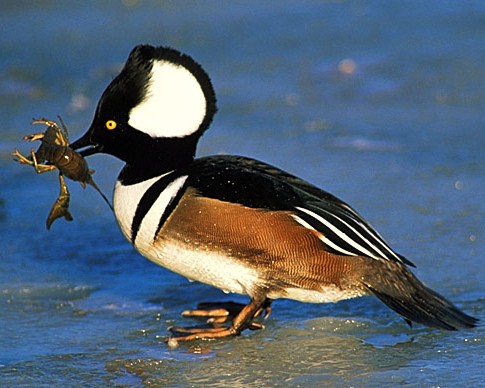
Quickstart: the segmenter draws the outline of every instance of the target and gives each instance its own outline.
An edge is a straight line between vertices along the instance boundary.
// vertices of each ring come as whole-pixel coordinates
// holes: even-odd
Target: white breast
[[[131,229],[133,220],[138,204],[148,188],[161,177],[156,177],[133,185],[127,185],[129,186],[122,185],[120,181],[117,181],[115,186],[113,200],[113,204],[115,216],[122,232],[127,239],[131,242]]]
[[[116,218],[125,237],[131,241],[132,237],[132,228],[133,222],[137,209],[142,198],[148,189],[161,178],[169,174],[167,173],[160,176],[132,185],[124,185],[117,181],[114,192],[114,210]],[[146,250],[150,245],[156,234],[161,218],[170,202],[182,188],[188,176],[180,176],[168,184],[144,215],[134,242],[135,247],[139,250]]]
[[[166,240],[161,236],[154,242],[154,237],[159,226],[160,220],[169,202],[183,186],[188,176],[180,176],[173,181],[164,189],[143,218],[134,243],[135,248],[145,257],[159,265],[184,276],[191,280],[197,281],[214,286],[225,291],[243,294],[250,294],[258,277],[256,271],[225,255],[204,250],[190,249],[185,245],[176,241]],[[139,203],[145,192],[163,175],[137,184],[124,186],[118,181],[115,186],[113,203],[116,218],[125,237],[131,242],[133,220]]]

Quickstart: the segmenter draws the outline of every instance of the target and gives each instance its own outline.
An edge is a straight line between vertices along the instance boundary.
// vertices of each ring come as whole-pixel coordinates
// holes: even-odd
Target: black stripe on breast
[[[168,185],[181,175],[179,171],[175,171],[163,176],[155,182],[149,187],[141,198],[137,206],[131,227],[131,242],[134,244],[142,222],[144,218],[158,198]],[[165,217],[163,216],[170,214],[169,209],[173,209],[172,205],[174,202],[172,199],[169,205],[162,215],[161,224]],[[179,190],[176,197],[183,194],[183,190]],[[162,227],[160,223],[157,230]]]
[[[187,180],[181,188],[180,188],[175,196],[171,198],[161,217],[156,231],[153,237],[154,241],[155,240],[162,227],[167,219],[173,211],[177,205],[184,194],[187,186]]]

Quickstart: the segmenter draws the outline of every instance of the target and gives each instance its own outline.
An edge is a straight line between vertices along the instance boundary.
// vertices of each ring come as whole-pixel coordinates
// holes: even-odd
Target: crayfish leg
[[[59,132],[62,137],[63,141],[64,144],[60,144],[63,145],[68,146],[69,144],[69,137],[67,128],[60,115],[57,116],[61,125],[60,128],[58,125],[57,127]]]
[[[13,153],[11,155],[17,158],[16,161],[17,161],[22,164],[24,164],[33,165],[33,164],[32,160],[27,157],[26,157],[19,152],[18,149],[15,149]]]
[[[32,164],[35,170],[38,174],[44,173],[50,171],[52,171],[57,168],[56,166],[52,165],[40,164],[38,163],[36,154],[34,150],[35,149],[31,149],[31,154]]]
[[[39,134],[25,135],[23,138],[23,140],[27,140],[31,142],[38,140],[42,140],[44,138],[45,134],[43,133],[37,133]]]

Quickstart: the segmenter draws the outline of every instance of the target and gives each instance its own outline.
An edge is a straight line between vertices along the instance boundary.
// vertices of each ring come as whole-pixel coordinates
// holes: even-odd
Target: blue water
[[[372,297],[321,306],[278,300],[264,331],[244,333],[241,337],[218,341],[201,341],[169,349],[163,341],[168,325],[191,325],[178,314],[204,300],[246,300],[187,280],[154,265],[137,254],[123,238],[108,207],[94,190],[69,182],[74,222],[57,221],[49,232],[45,228],[45,218],[58,193],[57,174],[36,175],[31,169],[13,163],[9,153],[16,147],[27,153],[30,146],[20,139],[39,128],[30,128],[31,118],[62,116],[74,140],[89,126],[97,100],[135,44],[144,43],[170,45],[193,55],[210,73],[218,95],[219,113],[198,149],[200,154],[235,153],[262,159],[308,179],[354,205],[396,249],[417,264],[416,274],[428,285],[442,293],[467,312],[485,321],[484,230],[485,190],[485,3],[478,1],[340,1],[218,2],[136,1],[104,2],[2,2],[0,16],[0,169],[0,386],[389,386],[402,385],[439,387],[476,386],[484,383],[485,330],[483,324],[475,329],[449,333],[418,326],[411,329],[393,312]],[[109,195],[121,163],[105,155],[89,159],[97,184]]]

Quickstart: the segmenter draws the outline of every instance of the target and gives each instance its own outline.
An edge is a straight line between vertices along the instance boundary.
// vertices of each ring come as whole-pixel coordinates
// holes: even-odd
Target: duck
[[[70,146],[84,157],[99,153],[109,154],[125,162],[115,184],[113,195],[114,214],[122,233],[140,254],[156,264],[196,282],[200,282],[224,291],[249,296],[248,304],[211,304],[187,311],[183,315],[208,317],[206,327],[171,328],[173,337],[180,341],[221,338],[240,335],[246,329],[261,329],[255,318],[261,314],[268,317],[273,300],[284,298],[306,303],[331,303],[372,294],[404,318],[408,324],[417,323],[438,329],[453,330],[476,327],[478,321],[423,284],[411,271],[412,262],[392,249],[375,229],[352,207],[332,194],[275,166],[245,156],[219,155],[196,158],[198,141],[210,126],[217,109],[216,95],[209,75],[192,57],[171,47],[142,44],[134,47],[122,69],[101,95],[90,128]]]

